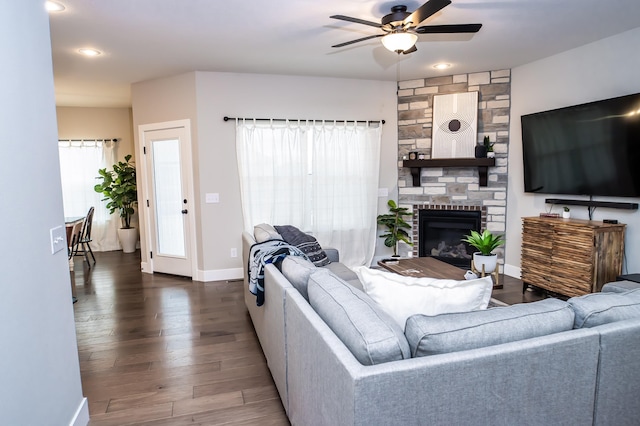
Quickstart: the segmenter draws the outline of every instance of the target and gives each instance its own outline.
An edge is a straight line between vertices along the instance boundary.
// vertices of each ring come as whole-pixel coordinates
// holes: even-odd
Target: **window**
[[[64,213],[66,217],[78,217],[85,216],[91,206],[95,207],[92,229],[92,250],[97,251],[119,250],[116,232],[119,224],[119,217],[116,215],[112,218],[105,206],[106,203],[101,201],[103,197],[93,189],[97,183],[98,169],[108,167],[114,163],[115,153],[114,142],[98,140],[62,140],[58,142],[63,198]]]
[[[378,178],[381,129],[379,124],[316,122],[259,123],[239,121],[236,131],[238,162],[240,176],[245,230],[252,231],[254,225],[261,223],[280,225],[290,224],[312,233],[322,245],[334,247],[341,251],[341,259],[347,266],[368,265],[372,259],[375,247]]]

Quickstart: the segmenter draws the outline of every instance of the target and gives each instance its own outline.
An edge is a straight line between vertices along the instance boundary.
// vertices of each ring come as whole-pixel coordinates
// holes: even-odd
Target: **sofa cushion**
[[[345,265],[341,263],[333,262],[323,267],[329,270],[335,275],[344,281],[362,291],[364,291],[362,284],[359,279],[357,274],[352,270]]]
[[[349,285],[335,276],[329,271],[323,269],[312,274],[309,279],[308,286],[309,303],[322,319],[345,345],[362,365],[371,365],[391,361],[405,359],[410,357],[409,345],[402,331],[388,315],[381,309],[363,292]]]
[[[302,252],[306,254],[310,261],[317,266],[324,266],[330,263],[330,261],[318,242],[317,242],[316,238],[299,230],[299,229],[291,225],[286,225],[282,226],[274,226],[277,231],[288,244],[298,247]]]
[[[625,281],[616,281],[607,283],[602,287],[601,292],[625,292],[631,290],[640,289],[640,283],[631,281],[623,280]]]
[[[487,308],[491,295],[493,284],[490,276],[472,280],[460,280],[408,277],[382,270],[359,267],[356,271],[361,280],[366,293],[390,315],[394,318],[400,327],[404,329],[407,318],[415,314],[436,315],[444,313],[465,312]]]
[[[282,261],[281,270],[282,273],[301,294],[307,301],[309,300],[307,288],[309,276],[314,272],[319,270],[314,264],[300,256],[288,256]],[[363,291],[362,285],[356,273],[341,263],[333,262],[323,267],[347,283]]]
[[[307,289],[308,281],[310,275],[319,270],[316,266],[308,260],[300,256],[286,256],[281,263],[281,271],[284,276],[298,291],[308,302],[309,299]]]
[[[640,289],[620,293],[614,292],[594,293],[569,299],[568,302],[575,312],[575,319],[574,328],[589,328],[604,324],[627,319],[640,318]]]
[[[268,224],[263,223],[258,225],[254,226],[254,238],[256,243],[260,243],[271,240],[283,240],[282,236],[278,233],[274,227]]]
[[[444,314],[435,316],[415,315],[407,319],[405,334],[414,357],[433,355],[473,349],[527,339],[573,329],[574,313],[568,303],[557,299],[546,299],[540,301],[465,313]]]

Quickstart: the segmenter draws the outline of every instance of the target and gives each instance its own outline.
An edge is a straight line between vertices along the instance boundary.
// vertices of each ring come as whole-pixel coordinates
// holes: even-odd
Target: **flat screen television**
[[[628,197],[640,197],[640,93],[526,115],[521,116],[525,192],[551,194]]]

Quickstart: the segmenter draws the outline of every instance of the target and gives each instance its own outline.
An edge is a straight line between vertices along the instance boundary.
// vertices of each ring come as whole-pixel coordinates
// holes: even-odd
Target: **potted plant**
[[[571,214],[570,213],[570,208],[566,206],[563,208],[562,217],[566,219],[570,218]]]
[[[491,143],[489,135],[485,136],[484,135],[483,144],[486,150],[486,157],[491,158],[495,157],[495,153],[493,149],[494,143]]]
[[[380,225],[386,226],[388,230],[386,233],[379,236],[380,238],[384,238],[384,245],[393,249],[393,257],[398,257],[397,250],[397,244],[401,241],[409,245],[413,245],[410,240],[406,229],[410,229],[411,226],[405,221],[403,217],[412,215],[407,208],[398,207],[394,200],[389,200],[387,204],[390,212],[386,214],[377,215],[377,223]]]
[[[487,274],[491,273],[496,269],[497,263],[497,255],[491,252],[505,243],[502,235],[494,235],[488,230],[486,228],[482,234],[472,230],[470,234],[465,236],[461,241],[465,242],[477,249],[478,251],[473,254],[473,263],[476,270]]]
[[[108,172],[106,168],[98,170],[99,176],[95,178],[103,181],[93,187],[95,191],[104,195],[103,201],[108,201],[106,207],[112,215],[117,209],[122,222],[122,226],[118,231],[118,236],[124,253],[134,253],[137,240],[137,230],[131,226],[131,219],[135,211],[134,207],[137,203],[136,169],[134,163],[130,161],[132,156],[127,154],[124,162],[120,161],[113,165],[113,170]]]

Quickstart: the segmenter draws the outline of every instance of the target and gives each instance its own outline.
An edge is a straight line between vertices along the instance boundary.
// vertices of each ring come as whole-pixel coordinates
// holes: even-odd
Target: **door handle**
[[[181,211],[182,214],[186,214],[189,212],[187,211],[189,210],[185,209]]]

